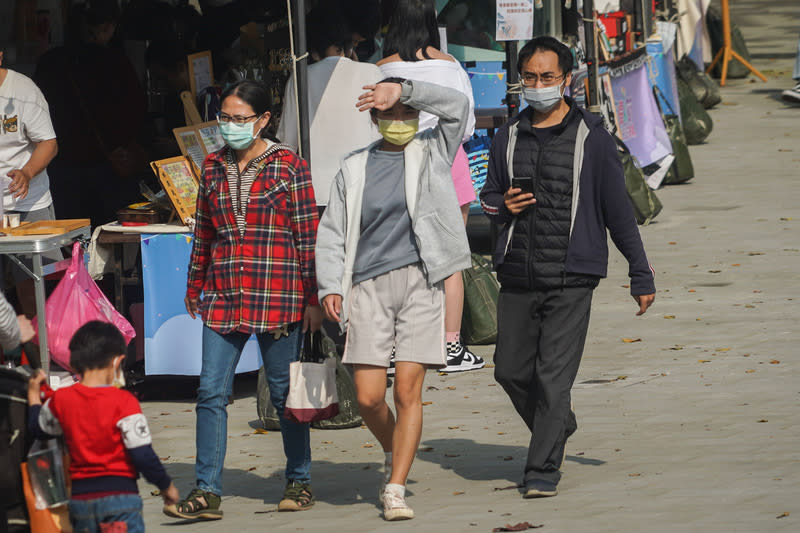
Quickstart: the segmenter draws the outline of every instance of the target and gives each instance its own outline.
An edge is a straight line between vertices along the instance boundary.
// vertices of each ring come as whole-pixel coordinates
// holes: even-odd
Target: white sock
[[[390,483],[386,485],[386,492],[391,492],[400,496],[404,498],[405,492],[405,486],[398,484]]]

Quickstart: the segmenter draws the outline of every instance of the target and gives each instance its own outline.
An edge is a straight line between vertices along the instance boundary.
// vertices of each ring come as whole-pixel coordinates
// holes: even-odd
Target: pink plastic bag
[[[135,335],[134,328],[113,306],[90,276],[84,264],[80,243],[76,242],[73,246],[72,260],[62,279],[47,300],[45,308],[49,352],[53,361],[65,368],[70,368],[69,363],[70,358],[69,343],[74,333],[84,324],[93,320],[98,320],[111,323],[119,329],[127,344]],[[33,323],[35,328],[37,323],[34,318]]]

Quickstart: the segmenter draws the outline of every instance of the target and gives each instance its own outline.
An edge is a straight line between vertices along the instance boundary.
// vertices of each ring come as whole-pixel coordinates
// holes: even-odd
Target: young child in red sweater
[[[72,492],[69,504],[70,520],[75,531],[112,531],[144,532],[142,504],[136,481],[140,473],[160,489],[165,505],[176,503],[180,495],[153,449],[149,428],[138,402],[132,394],[117,387],[122,381],[121,365],[126,351],[125,340],[115,326],[105,322],[91,321],[79,328],[70,341],[70,365],[82,375],[80,383],[58,390],[42,405],[40,389],[47,376],[40,371],[29,381],[28,400],[30,405],[28,423],[30,431],[39,439],[63,435],[71,460],[69,470],[72,482]]]

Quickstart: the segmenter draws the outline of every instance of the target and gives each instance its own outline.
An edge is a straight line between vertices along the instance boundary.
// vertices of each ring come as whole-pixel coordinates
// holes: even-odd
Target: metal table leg
[[[45,307],[46,303],[45,292],[45,280],[43,275],[42,256],[39,252],[32,255],[34,280],[36,309],[37,309],[37,318],[38,332],[42,370],[49,376],[50,356],[49,357]]]

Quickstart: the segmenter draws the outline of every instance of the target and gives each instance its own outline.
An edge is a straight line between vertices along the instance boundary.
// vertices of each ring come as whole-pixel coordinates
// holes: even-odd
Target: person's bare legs
[[[461,324],[463,311],[464,291],[464,287],[461,272],[457,272],[446,278],[444,283],[445,297],[445,331],[449,333],[461,332]],[[461,206],[461,210],[465,225],[467,223],[469,208],[469,204]]]
[[[394,388],[394,398],[397,417],[392,440],[393,459],[390,483],[405,486],[408,475],[420,442],[422,429],[422,389],[426,367],[419,363],[403,361],[397,361]]]
[[[386,390],[386,368],[377,366],[357,364],[354,367],[354,381],[357,393],[357,400],[362,418],[368,428],[378,440],[385,452],[393,452],[393,436],[395,429],[395,419],[393,414],[385,400]]]

